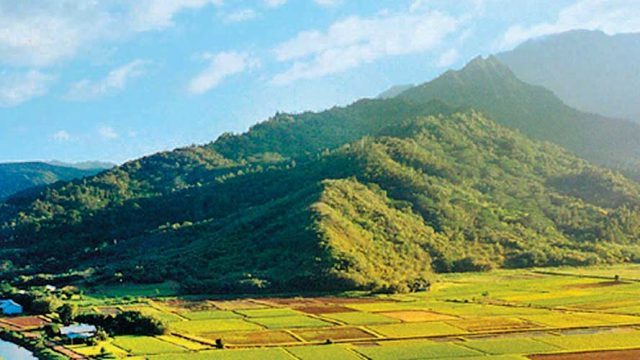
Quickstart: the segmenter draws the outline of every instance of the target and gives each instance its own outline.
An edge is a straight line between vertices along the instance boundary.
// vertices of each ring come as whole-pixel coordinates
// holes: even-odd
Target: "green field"
[[[188,298],[156,296],[125,298],[118,293],[111,297],[90,295],[73,301],[87,311],[138,310],[163,321],[168,325],[169,333],[158,337],[120,336],[95,346],[68,346],[79,354],[96,356],[102,346],[119,358],[163,360],[248,359],[379,359],[446,359],[523,360],[529,355],[640,348],[640,330],[635,329],[640,323],[640,266],[592,268],[559,268],[552,271],[522,270],[502,270],[483,273],[449,274],[441,275],[428,292],[375,296],[359,293],[331,297],[252,299],[220,300],[206,297]],[[224,351],[216,349],[215,341],[220,338],[227,347]],[[622,274],[624,281],[613,281],[615,274]],[[152,286],[147,286],[138,293],[148,293]]]

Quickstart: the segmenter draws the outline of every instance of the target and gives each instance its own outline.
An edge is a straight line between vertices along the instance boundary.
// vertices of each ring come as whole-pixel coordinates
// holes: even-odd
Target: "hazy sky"
[[[529,38],[578,28],[597,29],[612,33],[640,31],[640,0],[580,0],[576,1],[542,0],[366,0],[0,0],[0,161],[60,159],[65,161],[104,160],[120,162],[161,150],[213,140],[224,131],[239,132],[279,111],[297,112],[347,104],[360,97],[371,97],[395,84],[418,83],[429,80],[449,68],[457,68],[473,57],[508,49]]]

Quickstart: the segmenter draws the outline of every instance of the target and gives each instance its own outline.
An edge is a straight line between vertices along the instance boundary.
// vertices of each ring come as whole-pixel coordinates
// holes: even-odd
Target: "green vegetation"
[[[39,162],[27,162],[23,163],[0,163],[0,199],[6,198],[19,192],[34,187],[48,185],[60,181],[69,181],[73,179],[94,175],[107,168],[104,164],[96,164],[95,168],[90,167],[81,169],[69,166],[57,165]]]
[[[132,355],[146,355],[153,354],[174,353],[185,352],[186,350],[180,347],[171,344],[153,337],[135,336],[116,336],[113,344],[125,350]]]
[[[378,346],[366,347],[359,347],[355,349],[372,360],[399,360],[422,359],[432,359],[451,358],[455,359],[481,355],[481,353],[453,344],[440,344],[427,341],[407,341],[405,342],[400,342]]]
[[[640,136],[640,125],[629,121],[606,118],[598,115],[578,111],[565,105],[554,93],[542,87],[530,85],[518,79],[506,65],[502,64],[494,55],[486,59],[476,58],[460,71],[449,71],[432,81],[408,90],[399,95],[400,99],[410,100],[418,103],[438,99],[452,106],[458,107],[471,108],[482,112],[502,125],[518,130],[530,137],[555,143],[571,151],[588,160],[613,168],[618,168],[634,176],[639,176],[638,165],[640,158],[640,149],[638,140]]]
[[[261,330],[261,327],[255,324],[247,322],[241,319],[217,319],[213,320],[201,320],[178,322],[170,324],[172,330],[182,333],[189,333],[194,334],[212,332],[232,331],[255,330]]]
[[[489,354],[496,355],[520,353],[525,354],[542,354],[556,351],[560,348],[534,339],[524,338],[504,338],[502,339],[473,340],[462,343],[464,346]]]
[[[346,347],[333,345],[331,346],[324,345],[322,346],[315,346],[293,347],[286,349],[298,358],[302,360],[328,359],[337,360],[355,360],[362,359],[353,351],[349,351]]]
[[[75,320],[84,323],[95,325],[105,330],[112,335],[160,335],[166,333],[166,327],[162,322],[155,318],[143,315],[140,311],[125,311],[114,315],[91,313],[81,314],[75,317]]]
[[[92,177],[47,187],[42,190],[10,198],[0,206],[0,239],[2,243],[0,276],[12,281],[38,273],[59,274],[74,269],[88,270],[64,278],[107,295],[124,295],[138,284],[146,284],[143,294],[214,293],[367,290],[382,293],[425,291],[437,273],[540,266],[585,265],[638,261],[640,248],[640,186],[616,172],[597,167],[552,144],[533,141],[508,126],[536,138],[557,141],[594,161],[604,154],[620,153],[610,147],[629,143],[583,125],[592,122],[542,90],[522,83],[493,59],[475,61],[459,72],[450,72],[431,83],[406,91],[397,98],[361,101],[347,107],[297,115],[279,114],[242,135],[223,135],[213,143],[152,155]],[[477,107],[508,127],[504,127],[467,107]],[[585,132],[598,134],[603,142],[585,142]],[[439,98],[464,109],[448,107]],[[602,151],[590,158],[585,151]]]
[[[273,317],[255,318],[251,319],[251,321],[264,326],[270,329],[297,328],[310,328],[328,326],[332,324],[318,319],[306,316],[300,315],[295,315],[293,316],[283,316]]]

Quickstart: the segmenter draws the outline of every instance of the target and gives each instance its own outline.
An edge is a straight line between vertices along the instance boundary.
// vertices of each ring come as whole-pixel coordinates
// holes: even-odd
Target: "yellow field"
[[[576,351],[640,348],[640,332],[633,327],[640,324],[640,279],[640,266],[625,267],[582,269],[569,268],[553,269],[553,273],[525,270],[443,275],[429,292],[411,294],[351,297],[336,297],[218,300],[210,299],[188,300],[177,298],[147,298],[134,305],[119,307],[124,310],[130,307],[159,318],[168,324],[170,333],[156,338],[137,337],[120,337],[93,347],[69,346],[73,351],[86,356],[98,354],[102,348],[120,358],[146,357],[152,359],[247,359],[249,354],[266,359],[411,359],[415,358],[511,360],[524,359],[534,354],[570,353]],[[224,350],[214,349],[218,338],[228,347]],[[613,281],[614,274],[623,274],[624,281]]]

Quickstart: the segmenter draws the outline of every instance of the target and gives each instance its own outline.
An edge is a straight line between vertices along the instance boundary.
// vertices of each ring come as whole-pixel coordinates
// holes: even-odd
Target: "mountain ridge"
[[[527,119],[549,115],[540,122],[561,121],[560,128],[573,126],[584,114],[565,106],[547,90],[522,83],[494,58],[474,60],[465,71],[452,72],[392,99],[361,100],[351,105],[318,113],[280,114],[240,135],[226,134],[209,144],[159,153],[132,161],[93,177],[48,186],[41,191],[15,195],[0,205],[0,241],[4,246],[2,257],[11,260],[12,267],[0,275],[9,276],[36,271],[58,273],[78,269],[93,269],[88,284],[177,281],[185,292],[258,292],[302,290],[343,290],[408,291],[429,282],[434,272],[487,270],[496,267],[513,267],[591,264],[640,260],[640,187],[617,172],[593,165],[556,145],[526,137]],[[473,107],[495,114],[495,122]],[[500,96],[515,89],[517,96]],[[32,258],[45,259],[34,267]],[[513,130],[514,124],[522,125],[523,130]]]
[[[551,35],[527,41],[512,50],[500,53],[496,56],[511,69],[519,78],[529,83],[543,86],[554,92],[558,97],[571,106],[586,112],[592,112],[615,118],[623,118],[640,123],[640,105],[638,101],[640,97],[640,64],[640,33],[633,33],[609,35],[599,31],[576,30],[563,33]]]

